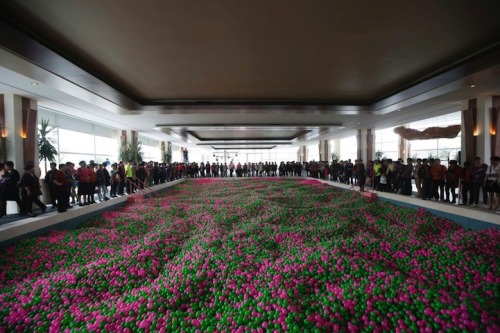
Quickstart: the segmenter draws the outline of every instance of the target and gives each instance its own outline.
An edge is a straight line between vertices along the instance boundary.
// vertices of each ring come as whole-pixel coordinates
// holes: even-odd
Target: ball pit
[[[500,276],[498,267],[500,230],[471,231],[424,211],[404,208],[381,202],[367,203],[359,194],[344,191],[310,180],[273,179],[224,181],[198,179],[187,181],[172,188],[160,198],[130,205],[87,222],[82,228],[71,231],[53,231],[48,236],[24,240],[0,254],[0,331],[39,332],[301,332],[469,331],[500,332]]]

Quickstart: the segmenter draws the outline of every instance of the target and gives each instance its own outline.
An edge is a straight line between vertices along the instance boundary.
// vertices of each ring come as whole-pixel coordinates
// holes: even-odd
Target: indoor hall
[[[355,4],[334,2],[232,1],[105,1],[12,1],[0,2],[0,161],[12,161],[21,175],[27,162],[34,162],[34,172],[41,180],[46,171],[37,146],[44,120],[49,122],[58,162],[120,162],[120,155],[135,160],[140,145],[145,161],[184,163],[332,162],[335,158],[366,163],[380,159],[439,158],[444,162],[455,160],[461,165],[478,157],[489,167],[491,158],[500,155],[499,125],[500,93],[500,27],[498,2],[441,1]],[[59,213],[52,209],[33,218],[17,219],[18,204],[7,199],[6,214],[13,222],[0,225],[0,236],[8,225],[17,227],[14,237],[32,236],[41,228],[42,237],[30,237],[3,251],[0,261],[0,327],[10,330],[167,331],[378,331],[498,330],[498,227],[499,215],[482,204],[474,207],[417,198],[415,186],[410,196],[377,191],[377,202],[364,201],[358,187],[309,177],[309,170],[304,177],[192,177],[152,186],[151,190],[167,187],[150,201],[139,193],[134,203],[125,196]]]

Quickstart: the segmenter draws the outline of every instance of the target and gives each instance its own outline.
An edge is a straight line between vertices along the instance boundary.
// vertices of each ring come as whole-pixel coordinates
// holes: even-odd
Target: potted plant
[[[49,124],[49,120],[42,119],[38,133],[38,143],[39,161],[44,161],[44,170],[47,175],[47,161],[52,162],[56,162],[56,157],[58,154],[56,147],[54,146],[55,140],[48,135],[53,132],[57,127],[51,126]],[[42,189],[42,200],[45,204],[50,202],[50,196],[48,184],[43,179],[40,182]]]
[[[165,163],[171,163],[172,157],[172,152],[171,147],[169,144],[167,149],[162,151],[162,162]]]
[[[47,161],[52,162],[56,162],[56,157],[58,154],[56,147],[54,146],[55,142],[53,138],[49,137],[49,134],[54,131],[58,127],[50,126],[49,124],[49,120],[44,120],[42,119],[40,128],[39,129],[38,145],[39,155],[39,160],[44,162],[45,175],[47,172]]]
[[[120,147],[119,154],[119,159],[125,162],[131,161],[140,163],[143,160],[142,155],[143,155],[141,142],[136,143],[138,144],[123,142]]]
[[[375,159],[378,160],[383,160],[385,158],[385,154],[381,151],[376,151],[374,155],[375,155]]]

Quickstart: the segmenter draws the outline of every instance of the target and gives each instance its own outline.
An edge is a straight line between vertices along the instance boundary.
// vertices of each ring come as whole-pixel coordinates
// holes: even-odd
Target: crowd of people
[[[76,168],[73,162],[61,164],[51,163],[45,178],[49,191],[51,206],[62,213],[76,205],[84,206],[106,201],[119,196],[128,195],[148,187],[184,178],[211,177],[311,177],[358,186],[361,192],[368,186],[377,191],[396,193],[409,196],[413,194],[413,182],[416,188],[416,196],[425,200],[433,200],[458,204],[457,197],[461,197],[460,205],[478,206],[480,201],[488,208],[500,212],[500,157],[493,156],[490,165],[482,163],[480,158],[476,157],[473,163],[466,162],[461,167],[456,160],[450,160],[447,167],[438,159],[399,159],[395,161],[388,159],[369,161],[366,166],[360,159],[353,162],[349,160],[326,162],[280,162],[236,163],[203,162],[181,163],[136,162],[100,163],[81,161]],[[39,205],[43,214],[48,206],[40,201],[41,187],[33,163],[26,163],[22,178],[11,160],[4,164],[0,162],[0,217],[6,216],[6,201],[14,201],[18,203],[20,215],[34,216],[32,209],[33,204]]]
[[[414,159],[410,158],[405,161],[401,158],[396,161],[389,159],[369,161],[366,167],[360,160],[353,163],[349,160],[331,163],[324,178],[349,184],[357,184],[362,191],[366,186],[370,186],[376,191],[396,193],[409,196],[413,195],[413,183],[416,188],[415,196],[427,200],[433,200],[448,203],[478,207],[481,201],[485,208],[491,209],[500,212],[500,157],[495,156],[490,159],[490,165],[482,163],[480,157],[475,157],[473,162],[466,161],[462,167],[456,160],[448,160],[448,166],[443,165],[440,159]]]

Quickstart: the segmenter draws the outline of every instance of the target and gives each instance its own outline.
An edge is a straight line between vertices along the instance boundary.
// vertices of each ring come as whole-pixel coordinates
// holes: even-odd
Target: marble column
[[[297,161],[301,162],[307,162],[307,146],[300,146],[297,152]]]
[[[331,159],[330,153],[331,149],[330,148],[330,144],[329,140],[320,140],[318,147],[319,147],[319,160],[321,161],[325,161],[329,162]]]
[[[34,163],[37,174],[39,173],[38,158],[38,136],[37,113],[37,102],[24,97],[12,94],[3,94],[3,115],[0,113],[0,118],[3,117],[0,121],[1,131],[1,136],[5,138],[5,160],[13,161],[16,169],[22,174],[24,166],[28,161]]]
[[[370,160],[374,160],[374,141],[375,143],[374,136],[374,129],[358,129],[358,132],[356,136],[357,140],[357,160],[361,160],[365,163]]]

